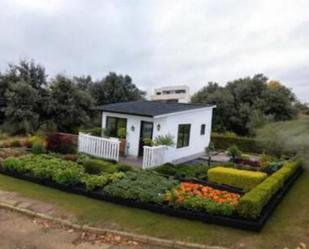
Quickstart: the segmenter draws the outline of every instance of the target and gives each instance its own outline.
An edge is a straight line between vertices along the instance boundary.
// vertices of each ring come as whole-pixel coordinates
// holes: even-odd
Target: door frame
[[[143,155],[143,146],[144,146],[142,138],[143,136],[143,132],[144,124],[148,124],[147,123],[152,125],[151,136],[150,138],[152,139],[153,137],[153,131],[154,123],[151,121],[147,121],[141,120],[140,125],[139,143],[138,152],[138,157],[142,157]]]

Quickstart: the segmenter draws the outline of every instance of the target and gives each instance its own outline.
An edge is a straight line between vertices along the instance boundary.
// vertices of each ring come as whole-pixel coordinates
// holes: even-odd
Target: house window
[[[175,93],[179,94],[183,94],[187,92],[186,91],[181,89],[182,90],[175,90]]]
[[[205,131],[206,125],[204,124],[202,124],[201,127],[200,135],[205,135]]]
[[[180,124],[178,127],[178,133],[177,144],[177,148],[180,148],[189,146],[190,136],[190,131],[191,125],[189,124]]]
[[[127,120],[123,118],[120,118],[107,116],[106,121],[106,131],[109,136],[113,137],[117,137],[117,133],[120,128],[125,128],[126,130],[126,126]]]

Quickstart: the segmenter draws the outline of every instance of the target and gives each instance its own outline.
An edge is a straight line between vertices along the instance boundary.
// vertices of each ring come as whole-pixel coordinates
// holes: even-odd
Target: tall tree
[[[124,75],[118,75],[115,73],[109,73],[106,77],[101,80],[94,83],[90,89],[91,94],[95,98],[97,106],[98,105],[108,104],[111,103],[129,101],[140,100],[144,98],[146,93],[137,88],[137,87],[132,81],[131,77],[127,75],[123,76]]]
[[[73,80],[62,75],[57,75],[54,80],[52,80],[50,88],[51,90],[51,96],[52,116],[55,123],[59,131],[69,132],[73,132],[77,130],[81,126],[85,125],[89,125],[90,119],[90,114],[94,103],[94,99],[90,95],[88,92],[84,91],[77,87]]]
[[[290,89],[283,86],[280,82],[268,81],[267,77],[261,74],[254,75],[256,76],[238,79],[227,83],[226,87],[221,87],[216,83],[210,83],[205,87],[203,88],[192,97],[192,102],[197,103],[216,104],[217,106],[214,112],[214,129],[221,132],[226,130],[235,132],[241,135],[247,135],[254,134],[256,129],[260,126],[271,120],[275,121],[292,119],[296,114],[295,108],[294,108],[295,96]]]
[[[22,60],[17,64],[9,64],[7,71],[4,74],[0,75],[0,118],[0,122],[5,124],[4,128],[8,129],[12,132],[30,132],[40,126],[40,125],[47,116],[48,107],[47,109],[49,94],[48,96],[47,81],[47,77],[44,67],[32,61]],[[24,129],[21,127],[24,123]],[[26,94],[24,94],[21,90],[22,89]],[[26,99],[31,98],[33,99]]]

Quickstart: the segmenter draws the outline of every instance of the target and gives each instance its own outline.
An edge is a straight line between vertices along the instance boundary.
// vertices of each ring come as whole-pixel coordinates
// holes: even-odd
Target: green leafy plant
[[[121,172],[118,173],[102,175],[90,175],[86,174],[81,178],[81,182],[86,185],[85,186],[87,191],[92,191],[96,189],[97,188],[101,188],[110,182],[112,182],[121,179],[125,176],[125,174]]]
[[[234,145],[230,146],[227,150],[227,155],[230,156],[232,161],[233,161],[237,158],[240,158],[242,153],[238,148],[236,145]]]
[[[101,174],[102,172],[109,173],[114,173],[118,171],[117,165],[114,163],[109,162],[104,160],[96,159],[90,159],[88,158],[83,160],[82,159],[81,163],[84,168],[86,173],[91,174]]]
[[[34,143],[31,148],[31,152],[34,154],[42,154],[46,152],[45,146],[42,144],[38,143]]]
[[[120,180],[112,182],[104,188],[103,192],[115,197],[126,199],[138,200],[144,202],[160,203],[164,202],[164,194],[173,187],[177,185],[178,181],[173,180],[148,172],[140,171],[142,172],[127,172],[126,176]]]
[[[168,134],[166,135],[161,135],[157,136],[154,140],[154,145],[159,146],[157,145],[162,145],[171,146],[175,145],[174,138],[172,135]]]
[[[117,131],[117,137],[121,139],[125,139],[126,137],[126,128],[119,128]]]
[[[7,157],[3,162],[3,168],[7,170],[12,172],[23,173],[25,172],[25,169],[21,163],[20,160],[14,157]]]
[[[207,179],[207,174],[208,170],[216,166],[214,165],[208,166],[208,164],[187,165],[187,164],[174,165],[169,163],[168,163],[158,167],[154,168],[153,171],[155,171],[161,174],[173,176],[181,178],[188,178],[186,179],[195,178],[200,179],[202,180]],[[226,166],[230,166],[230,162],[229,164],[223,165]]]
[[[143,143],[144,141],[144,145],[149,146],[153,146],[154,144],[153,140],[151,138],[147,137],[145,139],[144,137]]]

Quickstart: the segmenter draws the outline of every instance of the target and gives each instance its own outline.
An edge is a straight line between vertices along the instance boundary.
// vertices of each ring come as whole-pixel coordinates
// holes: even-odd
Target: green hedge
[[[260,147],[255,139],[246,137],[241,137],[237,136],[235,137],[218,134],[212,134],[211,136],[211,140],[213,143],[215,147],[215,149],[224,150],[233,145],[236,145],[240,150],[244,152],[261,153],[263,152],[262,148]]]
[[[257,218],[260,214],[263,208],[268,202],[273,195],[283,186],[285,181],[301,166],[301,161],[293,161],[295,162],[290,162],[284,166],[256,187],[242,197],[238,205],[237,210],[240,216],[247,218]]]
[[[215,182],[221,184],[223,184],[239,188],[246,190],[249,190],[253,188],[259,184],[267,177],[266,173],[250,171],[248,170],[242,170],[230,168],[220,167],[214,167],[216,168],[209,169],[208,172],[208,177],[209,181]]]

